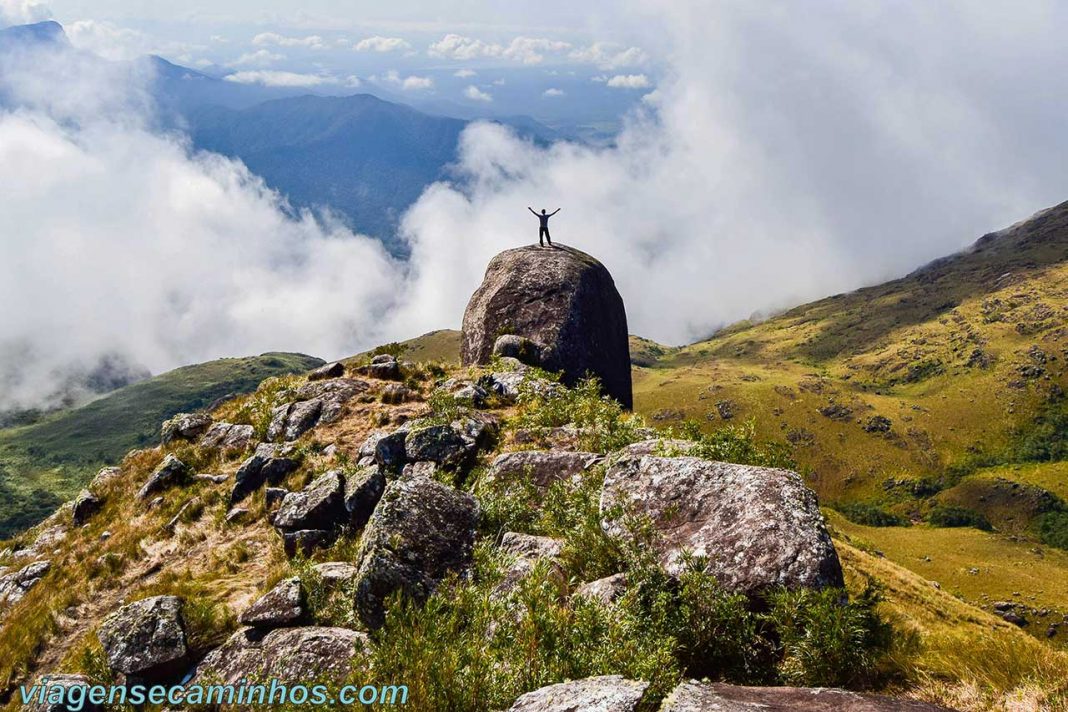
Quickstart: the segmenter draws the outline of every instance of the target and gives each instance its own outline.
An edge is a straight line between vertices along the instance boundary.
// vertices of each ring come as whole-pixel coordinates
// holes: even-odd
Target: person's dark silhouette
[[[543,207],[540,214],[528,206],[528,210],[536,216],[540,220],[539,237],[539,244],[544,247],[546,242],[552,247],[550,235],[548,228],[548,219],[559,212],[561,208],[557,208],[553,213],[547,213]]]

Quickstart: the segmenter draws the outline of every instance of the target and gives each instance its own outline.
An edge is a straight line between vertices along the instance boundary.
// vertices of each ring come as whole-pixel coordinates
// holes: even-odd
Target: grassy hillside
[[[56,505],[75,494],[101,465],[116,463],[129,450],[143,446],[158,439],[160,422],[176,413],[204,408],[223,397],[246,393],[255,389],[261,381],[271,376],[305,371],[323,363],[319,359],[299,354],[269,353],[256,357],[224,359],[181,368],[113,392],[82,407],[56,413],[30,426],[0,430],[0,536],[4,536],[35,522],[55,509]]]

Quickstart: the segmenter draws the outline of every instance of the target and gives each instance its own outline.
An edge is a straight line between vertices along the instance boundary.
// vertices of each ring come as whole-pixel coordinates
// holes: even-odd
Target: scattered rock
[[[1000,617],[1007,622],[1020,627],[1024,627],[1028,625],[1027,619],[1012,610],[1010,610],[999,613]]]
[[[225,523],[230,524],[238,523],[246,518],[249,514],[249,510],[241,507],[234,507],[229,510],[225,516]]]
[[[799,475],[791,471],[715,462],[689,457],[624,456],[607,470],[601,500],[602,526],[609,535],[621,539],[629,537],[624,514],[630,512],[648,517],[660,536],[654,544],[661,565],[671,574],[682,573],[686,552],[705,559],[707,568],[727,590],[754,596],[773,586],[819,588],[843,585],[842,568],[819,510],[815,494],[804,485]]]
[[[182,612],[182,600],[174,596],[154,596],[122,607],[106,618],[98,631],[98,636],[106,654],[110,668],[125,675],[152,682],[162,682],[176,678],[182,674],[189,655]]]
[[[482,385],[468,380],[454,379],[448,379],[439,385],[437,390],[446,393],[456,400],[464,402],[475,408],[481,408],[485,406],[489,393]]]
[[[585,597],[597,600],[606,605],[610,605],[620,598],[627,590],[626,574],[620,573],[580,585],[575,591],[573,596]]]
[[[368,645],[367,635],[344,628],[308,626],[267,631],[248,627],[237,631],[220,647],[209,653],[197,667],[189,684],[239,684],[246,680],[270,679],[286,685],[307,684],[310,679],[319,682],[340,681],[346,679],[354,672],[353,667],[359,655]]]
[[[345,479],[341,470],[331,470],[321,475],[300,492],[291,492],[285,496],[280,507],[273,517],[273,525],[281,531],[312,530],[331,530],[345,520]]]
[[[540,345],[540,365],[549,371],[560,371],[564,382],[571,386],[589,373],[599,377],[605,392],[618,400],[628,409],[632,406],[631,376],[627,324],[624,304],[608,271],[597,260],[575,249],[562,246],[547,250],[531,246],[504,251],[492,259],[481,285],[471,298],[464,315],[462,331],[462,361],[464,365],[488,364],[499,336],[506,334],[520,336]]]
[[[347,587],[354,584],[358,573],[357,567],[347,562],[325,562],[312,566],[313,570],[326,588],[333,589]]]
[[[384,474],[378,466],[369,466],[352,473],[345,478],[344,491],[344,507],[348,515],[348,524],[355,529],[361,529],[366,525],[379,501],[385,488],[386,481]]]
[[[717,683],[705,683],[691,681],[680,684],[663,702],[659,712],[704,712],[712,710],[723,712],[793,712],[800,710],[807,712],[951,712],[945,708],[921,701],[862,693],[830,688],[764,687],[746,687]]]
[[[145,483],[137,493],[136,499],[143,500],[160,491],[179,483],[183,479],[191,474],[190,468],[172,454],[168,454],[163,461],[153,472]]]
[[[309,382],[297,389],[294,402],[284,404],[272,410],[272,419],[267,431],[267,439],[271,441],[283,440],[293,441],[315,426],[336,421],[342,413],[345,404],[354,397],[369,390],[369,384],[360,380],[344,378],[332,378],[332,379]]]
[[[343,364],[339,362],[333,362],[325,365],[311,371],[307,376],[307,381],[316,381],[337,378],[344,376],[345,369]]]
[[[725,399],[714,403],[721,420],[729,420],[733,418],[737,409],[737,404],[730,400]]]
[[[834,402],[832,402],[828,405],[819,409],[819,413],[824,416],[833,420],[846,421],[851,419],[853,411],[848,406]]]
[[[0,577],[0,608],[6,608],[20,601],[48,572],[51,566],[51,562],[47,560],[34,562],[11,573],[6,573]]]
[[[261,628],[275,628],[294,624],[303,618],[305,612],[300,578],[295,577],[282,580],[240,615],[239,620],[240,624]]]
[[[407,431],[403,429],[376,438],[374,448],[374,459],[377,464],[389,471],[399,471],[406,462],[406,443]]]
[[[890,432],[892,425],[892,421],[887,417],[880,415],[874,415],[868,419],[863,428],[866,432],[873,433],[885,433]]]
[[[72,509],[71,513],[73,526],[80,527],[86,524],[91,516],[97,512],[103,506],[103,501],[87,489],[83,489],[75,499],[72,505]]]
[[[212,417],[205,413],[180,413],[163,423],[161,427],[161,441],[165,445],[179,439],[186,440],[194,440],[206,432],[213,422]]]
[[[278,483],[286,476],[296,470],[299,465],[296,461],[280,455],[280,447],[270,443],[261,443],[250,457],[243,462],[235,474],[235,482],[230,499],[231,505],[238,503],[254,491],[262,487],[265,482]]]
[[[376,629],[384,623],[384,599],[398,590],[417,601],[423,601],[448,572],[464,570],[470,565],[478,517],[478,506],[473,497],[432,480],[421,478],[395,480],[388,485],[364,532],[363,544],[359,558],[355,605],[358,616],[369,629]]]
[[[648,685],[646,682],[628,680],[618,675],[607,675],[566,682],[548,686],[525,694],[518,698],[508,712],[636,712]]]
[[[382,403],[395,405],[403,403],[409,399],[412,393],[410,389],[403,385],[398,383],[390,383],[383,390],[381,396]]]
[[[492,354],[503,357],[511,357],[524,364],[532,366],[540,366],[542,346],[528,338],[512,334],[506,334],[497,338],[493,343]]]
[[[405,458],[407,462],[431,461],[446,469],[463,469],[470,461],[475,452],[474,444],[468,442],[453,425],[433,425],[410,430],[405,440]]]
[[[224,474],[213,474],[202,473],[194,475],[194,480],[214,484],[222,484],[228,481],[228,476]]]
[[[109,466],[100,469],[89,485],[89,489],[94,492],[100,493],[113,481],[117,479],[121,476],[121,467]]]
[[[401,380],[402,376],[402,371],[399,363],[396,357],[388,354],[381,354],[374,357],[368,365],[362,366],[356,369],[358,373],[382,380]]]
[[[216,448],[226,451],[240,451],[245,449],[252,443],[255,433],[253,426],[246,424],[233,424],[225,422],[215,422],[200,439],[199,445],[204,448]]]

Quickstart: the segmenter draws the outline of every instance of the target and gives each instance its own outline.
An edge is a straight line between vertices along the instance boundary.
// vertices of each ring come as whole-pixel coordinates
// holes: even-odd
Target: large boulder
[[[299,577],[291,577],[280,582],[255,602],[239,616],[239,622],[244,625],[262,628],[276,628],[295,624],[302,619],[305,613],[304,604],[304,597]]]
[[[174,679],[182,674],[189,655],[182,612],[182,600],[174,596],[154,596],[122,607],[106,618],[98,631],[98,637],[107,657],[108,665],[113,671],[151,682],[162,682]]]
[[[572,248],[559,246],[549,250],[531,246],[504,251],[491,260],[484,279],[467,306],[462,325],[462,361],[464,365],[488,365],[499,337],[505,335],[523,337],[538,345],[538,364],[549,371],[562,371],[564,383],[572,385],[588,374],[599,376],[604,391],[628,408],[632,407],[632,393],[627,322],[624,304],[607,269],[593,257]]]
[[[319,380],[306,383],[295,392],[295,401],[281,405],[272,410],[272,418],[267,431],[267,439],[273,441],[281,439],[293,441],[312,428],[320,424],[326,424],[336,421],[342,413],[346,403],[353,398],[366,392],[370,387],[365,381],[347,378],[334,378],[325,380]]]
[[[330,530],[344,522],[346,515],[344,498],[345,478],[340,470],[331,470],[321,475],[300,492],[291,492],[285,496],[279,509],[274,516],[273,523],[276,528],[285,531],[307,530],[311,529]]]
[[[525,694],[518,698],[508,712],[636,712],[648,686],[647,682],[628,680],[616,674],[571,681],[548,686]]]
[[[0,609],[13,605],[22,599],[47,573],[51,566],[50,561],[45,560],[32,563],[13,572],[0,576]]]
[[[256,448],[253,454],[241,464],[234,477],[235,482],[230,499],[231,506],[236,504],[268,482],[278,484],[286,476],[296,470],[299,465],[296,461],[281,454],[282,448],[270,443],[261,443]]]
[[[160,464],[150,475],[136,495],[137,499],[143,500],[156,493],[179,483],[187,477],[191,476],[192,472],[188,466],[172,454],[168,454]]]
[[[212,424],[200,439],[199,444],[202,448],[216,448],[228,451],[238,451],[243,450],[249,446],[253,440],[255,433],[253,425],[244,424],[233,424],[226,422],[217,422]]]
[[[691,681],[680,684],[663,702],[659,712],[705,712],[711,710],[722,712],[794,712],[800,710],[807,712],[949,712],[946,708],[921,701],[860,693],[832,688],[764,687],[747,687],[718,683],[705,683]]]
[[[348,524],[355,529],[360,529],[366,525],[379,501],[385,488],[386,478],[381,468],[372,465],[353,472],[345,477],[344,492],[344,506],[348,516]]]
[[[353,667],[361,653],[369,645],[366,634],[343,628],[308,626],[303,627],[275,629],[268,632],[252,628],[239,629],[224,644],[207,655],[197,667],[189,685],[236,684],[246,681],[273,680],[286,685],[307,684],[309,680],[321,683],[342,681],[354,672]]]
[[[779,585],[787,588],[843,586],[842,568],[818,507],[816,495],[804,485],[800,476],[792,471],[715,462],[692,457],[661,457],[646,455],[621,457],[607,470],[600,503],[603,529],[611,536],[624,539],[630,535],[626,522],[630,513],[649,518],[658,535],[654,543],[661,566],[672,575],[684,571],[686,553],[703,558],[708,569],[727,590],[754,596]]]
[[[398,590],[417,601],[424,601],[447,573],[466,569],[471,562],[479,512],[477,503],[471,496],[427,478],[414,477],[395,480],[389,484],[366,527],[358,563],[355,599],[356,611],[362,622],[371,630],[383,625],[385,599]]]
[[[83,489],[73,502],[71,512],[73,526],[78,527],[82,526],[87,523],[90,517],[98,511],[103,506],[103,501],[87,489]]]
[[[205,413],[179,413],[163,423],[161,427],[161,441],[165,445],[176,440],[192,440],[198,438],[207,431],[213,421],[212,417]]]

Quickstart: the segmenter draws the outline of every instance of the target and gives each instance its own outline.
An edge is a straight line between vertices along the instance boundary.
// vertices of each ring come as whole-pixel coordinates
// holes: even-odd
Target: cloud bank
[[[767,7],[694,3],[632,5],[625,19],[649,33],[641,45],[660,48],[667,70],[612,147],[535,146],[496,125],[476,124],[463,133],[455,181],[432,186],[404,217],[402,230],[412,249],[409,263],[394,262],[377,243],[307,214],[292,218],[280,200],[236,162],[192,152],[180,137],[155,133],[143,87],[148,78],[81,61],[74,77],[66,64],[50,73],[47,60],[4,71],[4,93],[18,97],[21,108],[0,113],[0,185],[0,208],[6,227],[0,258],[0,300],[22,308],[0,310],[0,354],[20,354],[17,368],[0,369],[2,403],[31,403],[57,368],[117,351],[156,372],[184,363],[272,349],[300,350],[332,359],[379,342],[456,325],[492,254],[533,240],[537,226],[524,208],[564,208],[554,221],[554,238],[592,252],[609,266],[626,301],[632,331],[669,343],[690,341],[729,321],[896,276],[1067,195],[1068,136],[1060,129],[1068,95],[1068,69],[1058,33],[1066,11],[1055,6],[866,3],[811,9],[785,4]],[[606,71],[647,61],[622,46],[575,49]],[[485,56],[489,50],[454,40],[447,52]],[[417,90],[431,85],[394,74],[388,81]]]

